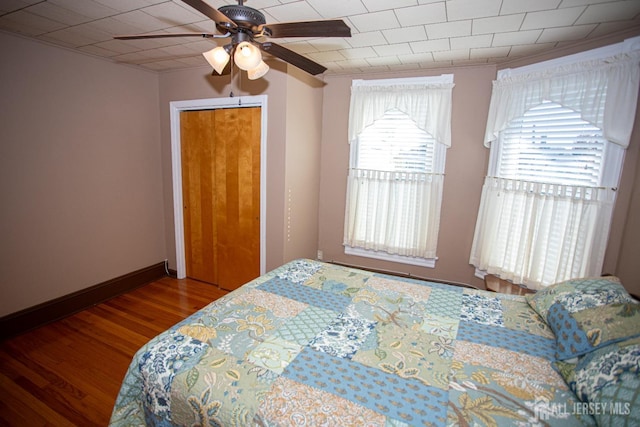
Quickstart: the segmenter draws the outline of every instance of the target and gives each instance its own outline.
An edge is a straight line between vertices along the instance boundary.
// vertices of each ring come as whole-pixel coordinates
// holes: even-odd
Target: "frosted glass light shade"
[[[241,42],[236,48],[234,56],[234,60],[236,65],[241,69],[247,71],[252,69],[258,66],[262,60],[262,56],[258,48],[247,42]]]
[[[254,80],[259,78],[263,76],[268,72],[269,68],[269,67],[264,61],[260,61],[260,63],[255,67],[247,71],[248,77],[250,80]]]
[[[214,69],[218,74],[222,74],[223,71],[230,59],[230,55],[223,47],[219,46],[209,51],[203,53],[203,55],[207,61]]]

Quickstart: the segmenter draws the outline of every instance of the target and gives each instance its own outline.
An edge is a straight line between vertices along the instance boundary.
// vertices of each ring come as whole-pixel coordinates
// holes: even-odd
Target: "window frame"
[[[345,244],[344,249],[345,255],[351,255],[380,260],[429,268],[435,268],[438,257],[430,258],[424,258],[392,254],[383,251],[379,251],[350,246]],[[357,79],[352,81],[352,86],[394,86],[416,84],[454,84],[454,74],[443,74],[436,76],[405,78],[377,79],[367,80]],[[433,173],[444,175],[445,171],[447,146],[441,143],[436,140],[434,145],[433,162]],[[358,149],[358,142],[351,142],[349,153],[349,170],[354,169],[357,161]],[[347,187],[347,196],[350,190],[349,185]]]

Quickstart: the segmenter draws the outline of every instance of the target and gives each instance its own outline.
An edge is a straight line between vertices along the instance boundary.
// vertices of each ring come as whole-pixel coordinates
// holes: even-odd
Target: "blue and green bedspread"
[[[573,411],[577,399],[560,375],[552,368],[556,347],[553,333],[522,297],[389,276],[308,260],[296,260],[256,279],[206,307],[150,341],[135,354],[113,409],[111,425],[204,426],[303,426],[542,425],[593,425],[593,418]]]

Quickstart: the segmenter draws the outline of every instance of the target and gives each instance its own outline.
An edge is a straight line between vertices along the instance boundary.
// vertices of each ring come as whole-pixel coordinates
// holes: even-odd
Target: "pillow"
[[[626,341],[612,344],[600,348],[577,359],[577,363],[570,363],[566,361],[554,361],[554,367],[563,376],[569,387],[585,405],[575,409],[584,409],[594,417],[599,426],[612,425],[640,425],[640,338],[634,338]]]
[[[574,279],[559,283],[533,294],[525,296],[529,304],[546,322],[556,335],[556,356],[560,361],[580,356],[603,346],[640,335],[640,305],[633,300],[615,276],[594,278]]]

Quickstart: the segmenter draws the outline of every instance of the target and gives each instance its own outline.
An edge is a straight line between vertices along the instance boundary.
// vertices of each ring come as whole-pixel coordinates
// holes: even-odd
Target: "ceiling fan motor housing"
[[[250,7],[241,5],[226,5],[219,8],[218,10],[234,22],[241,28],[249,29],[252,31],[259,31],[259,27],[266,24],[265,16],[259,11]]]

